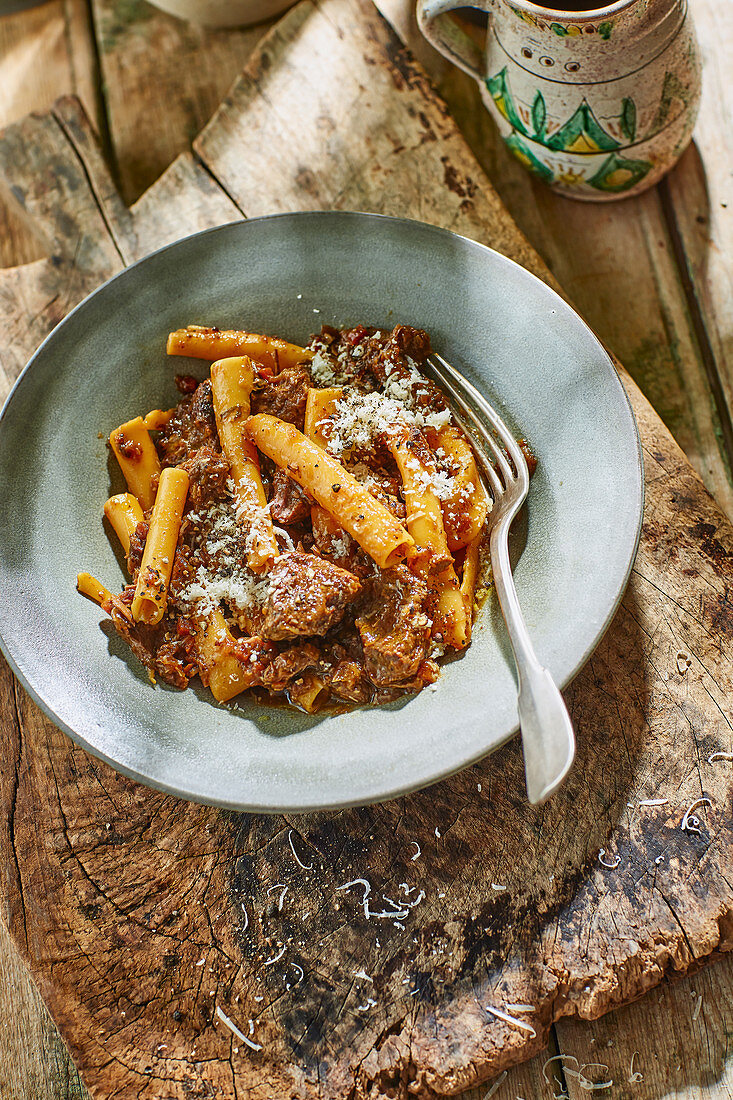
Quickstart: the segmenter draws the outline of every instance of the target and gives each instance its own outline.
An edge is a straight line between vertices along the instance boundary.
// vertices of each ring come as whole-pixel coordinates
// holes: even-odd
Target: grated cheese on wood
[[[496,1092],[507,1077],[507,1071],[505,1070],[496,1078],[489,1089],[481,1100],[489,1100]]]
[[[502,1010],[489,1006],[485,1006],[485,1010],[504,1022],[516,1027],[529,1033],[531,1038],[536,1037],[536,1030],[529,1024],[510,1015]]]
[[[254,1051],[258,1051],[262,1050],[261,1044],[254,1042],[245,1035],[222,1010],[217,1004],[216,1009],[216,1014],[221,1021],[229,1028],[229,1030],[247,1046]]]
[[[685,813],[680,827],[682,831],[700,833],[700,822],[698,817],[692,812],[702,805],[707,805],[712,807],[712,801],[705,796],[694,801],[688,808]]]
[[[293,839],[292,839],[294,830],[291,828],[288,834],[288,840],[295,862],[304,870],[313,870],[313,864],[304,864],[298,856],[294,846]]]
[[[632,1055],[629,1070],[629,1083],[634,1084],[642,1082],[644,1079],[644,1075],[639,1071],[634,1071],[634,1061],[640,1052],[634,1051]]]

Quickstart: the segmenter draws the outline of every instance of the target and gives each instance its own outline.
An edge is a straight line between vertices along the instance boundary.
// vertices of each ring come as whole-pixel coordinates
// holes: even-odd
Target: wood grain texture
[[[14,214],[32,224],[48,258],[7,271],[0,282],[0,308],[4,314],[6,342],[0,354],[4,393],[23,367],[31,351],[82,298],[132,258],[132,222],[115,191],[108,171],[103,167],[100,149],[83,115],[78,100],[61,99],[52,113],[32,116],[2,131],[0,145],[0,195]]]
[[[81,99],[94,123],[99,126],[96,97],[94,51],[85,0],[53,0],[39,7],[0,18],[0,75],[3,91],[0,101],[0,127],[16,121],[32,110],[47,110],[60,95],[73,92]],[[37,239],[25,224],[0,204],[0,267],[29,262],[42,257],[43,251]]]
[[[73,1065],[63,1042],[41,998],[17,952],[2,921],[0,921],[0,987],[3,1004],[0,1008],[0,1095],[7,1100],[87,1100],[87,1094]]]
[[[125,780],[68,743],[21,694],[17,711],[4,708],[0,840],[8,921],[94,1094],[100,1096],[422,1096],[446,1095],[488,1078],[543,1046],[552,1018],[597,1015],[731,947],[730,769],[705,762],[712,751],[730,748],[732,531],[645,400],[629,380],[647,461],[647,515],[639,559],[617,620],[568,695],[582,745],[578,766],[567,789],[549,809],[530,810],[522,800],[521,757],[516,744],[444,784],[385,806],[300,819],[238,817],[177,802]],[[290,72],[276,102],[296,102],[306,118],[342,118],[343,103],[358,103],[357,119],[380,153],[383,134],[407,137],[376,185],[351,133],[346,146],[356,162],[350,178],[325,173],[321,143],[304,126],[296,160],[278,155],[279,176],[247,174],[243,190],[226,142],[207,130],[199,151],[247,214],[265,190],[286,209],[315,202],[396,212],[413,193],[434,218],[497,242],[546,278],[547,272],[513,227],[423,79],[365,4],[328,2],[295,10],[233,95],[261,126],[269,120],[251,86],[259,79],[272,95],[271,71]],[[70,126],[68,104],[46,152],[51,163],[73,163],[63,143],[82,146],[87,167],[73,193],[29,189],[26,202],[53,238],[58,202],[72,203],[71,236],[58,253],[66,256],[96,220],[107,242],[75,252],[85,263],[78,282],[104,276],[143,246],[138,224],[130,232],[80,119]],[[390,918],[365,919],[359,888],[338,889],[356,877],[367,877],[375,904],[426,893],[397,927]],[[315,113],[307,73],[319,46],[329,51],[334,93]],[[362,29],[367,62],[351,47],[334,50],[321,20]],[[515,1003],[528,1003],[535,1037],[486,1011]],[[238,125],[234,111],[221,126],[252,163],[258,131]],[[680,831],[684,809],[703,792],[712,802],[695,834]],[[196,191],[195,223],[209,224],[223,198]],[[248,1050],[215,1017],[216,1004],[232,1018],[263,1050]],[[15,362],[38,338],[17,323]],[[376,93],[365,96],[352,80],[360,63]],[[201,179],[189,161],[175,166],[182,179]],[[378,94],[386,73],[399,94]],[[18,133],[4,134],[0,145],[18,149]],[[661,807],[640,806],[648,798],[666,798]]]
[[[0,100],[0,127],[26,116],[29,111],[48,109],[56,98],[65,93],[74,93],[82,99],[91,118],[98,126],[95,53],[85,0],[54,0],[39,7],[0,19],[0,81],[4,92]],[[0,924],[0,1095],[8,1100],[79,1100],[86,1095],[60,1036],[4,927]],[[29,220],[0,201],[0,268],[42,261],[48,250]],[[39,272],[46,266],[42,263],[35,268],[19,268],[15,275],[18,297],[31,310],[45,311],[48,299],[39,290]],[[7,392],[8,378],[0,371],[0,391]]]
[[[710,368],[720,380],[721,396],[730,418],[733,414],[733,274],[729,261],[733,251],[733,189],[731,185],[731,165],[733,161],[733,118],[730,107],[730,67],[728,63],[730,44],[733,40],[733,7],[729,4],[720,5],[712,0],[695,0],[692,6],[704,61],[704,77],[701,107],[692,145],[666,183],[669,217],[678,234],[679,257],[690,283],[692,306],[697,315],[702,333],[701,338],[708,351]],[[733,430],[728,422],[728,447],[733,451]]]
[[[643,1100],[647,1097],[673,1097],[679,1100],[729,1100],[733,1095],[733,1063],[730,1056],[730,1037],[733,1030],[733,999],[729,996],[733,975],[733,956],[677,983],[663,985],[641,1001],[593,1022],[561,1021],[558,1030],[563,1052],[570,1056],[562,1061],[570,1070],[591,1062],[599,1062],[608,1067],[607,1073],[597,1067],[591,1080],[613,1079],[614,1085],[608,1094],[616,1100]],[[560,1073],[557,1062],[547,1068],[547,1074],[558,1092],[553,1076],[557,1074],[567,1087],[571,1100],[580,1100],[588,1095],[572,1075]]]
[[[146,191],[132,208],[136,241],[136,258],[176,240],[195,229],[202,230],[240,219],[242,215],[238,208],[189,152],[179,156],[153,185]]]
[[[122,195],[129,202],[138,198],[179,155],[190,149],[190,144],[220,102],[270,24],[244,29],[213,30],[175,19],[142,0],[93,0],[94,20],[104,92],[104,104],[113,145],[116,168]]]
[[[405,54],[397,39],[350,0],[345,0],[337,12],[305,1],[276,26],[194,145],[195,152],[246,216],[296,209],[388,209],[392,215],[411,217],[459,230],[501,251],[512,250],[519,262],[538,264],[536,255],[505,215],[495,192],[467,153],[465,143],[443,103],[432,94],[426,75]],[[298,100],[309,105],[309,115],[300,109],[274,109],[270,104]],[[421,186],[423,169],[433,178],[434,187]],[[276,173],[277,187],[263,188],[262,181]],[[323,72],[333,63],[339,77]],[[284,150],[291,150],[290,161],[283,161]],[[296,69],[291,58],[304,58]],[[339,99],[333,99],[337,80]]]

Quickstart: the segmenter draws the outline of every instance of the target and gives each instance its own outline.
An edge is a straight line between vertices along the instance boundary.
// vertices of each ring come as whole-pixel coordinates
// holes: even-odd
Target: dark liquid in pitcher
[[[599,0],[595,3],[589,2],[589,0],[535,0],[538,6],[558,11],[581,12],[587,12],[602,9],[610,0]]]

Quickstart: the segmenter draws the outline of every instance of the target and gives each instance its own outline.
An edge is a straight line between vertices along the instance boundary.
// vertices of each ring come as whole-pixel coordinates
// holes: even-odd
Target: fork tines
[[[529,486],[529,474],[525,456],[513,435],[496,410],[470,382],[438,353],[433,352],[424,365],[451,399],[452,412],[473,446],[481,467],[489,482],[495,499],[510,490],[525,497]],[[474,433],[466,423],[461,412],[469,419],[474,428]]]

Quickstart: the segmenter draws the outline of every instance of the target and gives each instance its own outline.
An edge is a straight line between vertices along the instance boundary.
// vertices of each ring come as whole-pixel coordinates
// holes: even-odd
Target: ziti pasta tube
[[[480,531],[466,548],[461,579],[460,588],[466,614],[466,623],[469,642],[470,640],[473,617],[476,585],[477,582],[482,535]]]
[[[447,543],[440,501],[430,483],[432,469],[428,462],[421,461],[420,450],[428,451],[426,458],[430,460],[427,443],[421,433],[415,428],[411,429],[406,425],[396,427],[390,434],[388,444],[401,476],[407,513],[407,528],[418,549],[427,551],[430,557],[429,568],[434,572],[452,563]]]
[[[144,426],[149,430],[159,430],[167,425],[176,409],[174,408],[167,410],[153,409],[143,419]]]
[[[323,430],[323,421],[333,413],[336,404],[341,398],[343,391],[341,387],[331,387],[320,389],[310,387],[307,391],[304,424],[304,434],[310,439],[325,449],[327,442],[327,437]]]
[[[448,548],[453,552],[469,545],[483,527],[489,508],[489,502],[480,480],[472,448],[462,433],[454,425],[447,425],[437,431],[438,445],[452,461],[455,470],[450,479],[451,491],[449,496],[441,501],[441,505]]]
[[[142,418],[139,416],[112,431],[109,441],[131,493],[136,497],[146,512],[151,508],[155,499],[154,479],[160,472],[160,464],[156,449]]]
[[[185,356],[212,361],[228,357],[245,355],[276,372],[313,358],[314,352],[278,338],[236,330],[220,330],[216,328],[191,326],[170,333],[167,342],[167,354]]]
[[[463,599],[446,538],[440,501],[430,482],[433,469],[426,441],[419,430],[405,426],[399,426],[390,434],[389,447],[401,474],[407,511],[407,526],[419,550],[428,551],[428,557],[421,569],[429,587],[432,603],[432,633],[441,635],[445,643],[459,650],[467,646],[470,635]]]
[[[234,639],[226,624],[222,613],[218,610],[213,610],[206,619],[196,624],[196,638],[198,663],[203,682],[207,684],[217,702],[226,702],[251,686],[251,674],[234,655]]]
[[[432,601],[432,635],[440,634],[445,643],[457,649],[465,648],[470,640],[470,617],[467,613],[463,597],[455,570],[451,563],[441,573],[427,578]]]
[[[341,398],[343,391],[339,386],[323,389],[309,388],[307,392],[304,425],[304,433],[306,437],[325,449],[327,441],[321,422],[333,412],[337,401]],[[343,529],[329,512],[319,504],[314,504],[311,509],[311,522],[314,529],[318,526],[333,539],[341,534]]]
[[[250,397],[254,381],[254,365],[248,356],[224,358],[211,365],[212,396],[217,428],[223,451],[229,463],[237,502],[237,518],[248,523],[247,555],[249,567],[255,572],[260,573],[268,569],[279,554],[279,550],[261,479],[258,454],[255,445],[243,435],[243,426],[250,412]]]
[[[176,467],[164,469],[161,474],[131,608],[134,620],[154,625],[162,619],[166,606],[168,589],[183,511],[189,486],[189,477],[185,470]]]
[[[126,556],[130,550],[130,539],[137,526],[143,519],[142,509],[137,499],[131,493],[124,493],[113,496],[107,500],[104,506],[104,513],[118,537]]]
[[[258,414],[249,418],[245,426],[245,433],[260,449],[309,493],[359,544],[382,569],[397,564],[412,552],[414,545],[413,539],[398,520],[359,483],[353,475],[315,443],[307,438],[292,425],[267,414]]]
[[[92,575],[87,572],[82,572],[77,575],[77,590],[81,593],[100,605],[113,598],[112,593]]]

